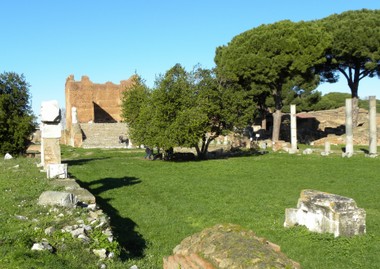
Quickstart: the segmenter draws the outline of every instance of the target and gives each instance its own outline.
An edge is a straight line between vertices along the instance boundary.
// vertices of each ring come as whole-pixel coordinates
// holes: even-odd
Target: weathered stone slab
[[[193,269],[197,268],[206,269],[219,269],[226,268],[230,269],[253,268],[301,268],[299,264],[293,261],[280,252],[280,247],[262,238],[257,237],[252,230],[246,230],[237,225],[229,224],[225,225],[217,225],[211,228],[206,229],[201,232],[186,238],[173,250],[173,255],[164,259],[164,269],[175,269],[179,268],[186,269]]]
[[[67,164],[48,164],[47,167],[47,178],[51,179],[58,178],[63,178],[61,179],[67,178]]]
[[[76,189],[69,191],[72,193],[78,198],[78,200],[84,203],[88,204],[92,204],[96,203],[96,201],[95,196],[86,189],[82,188],[78,188],[80,189]]]
[[[96,199],[94,195],[86,189],[82,188],[75,180],[76,179],[65,178],[67,179],[58,179],[51,181],[52,185],[60,187],[63,187],[67,192],[71,193],[77,197],[77,200],[87,204],[94,204],[96,203]]]
[[[66,207],[74,207],[77,203],[77,198],[74,194],[66,192],[50,191],[44,191],[40,196],[38,202],[39,205],[61,206]]]
[[[284,227],[290,227],[300,225],[306,226],[310,231],[322,233],[333,233],[335,237],[340,236],[352,236],[366,233],[366,223],[365,225],[366,214],[365,210],[357,207],[356,202],[351,198],[319,191],[306,189],[301,191],[300,197],[298,201],[297,208],[287,208],[285,211],[285,218]]]

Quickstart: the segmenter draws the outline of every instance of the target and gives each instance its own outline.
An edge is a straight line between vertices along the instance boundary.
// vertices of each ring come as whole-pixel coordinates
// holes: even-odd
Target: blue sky
[[[132,1],[126,0],[107,1],[93,0],[70,0],[62,1],[40,0],[2,0],[0,4],[2,29],[0,43],[0,72],[15,72],[23,75],[31,85],[32,108],[38,116],[41,102],[56,99],[61,107],[65,106],[64,90],[66,78],[72,73],[77,81],[85,74],[95,83],[103,83],[110,81],[117,84],[136,73],[142,76],[149,86],[153,85],[156,76],[164,73],[174,65],[180,63],[189,70],[198,63],[207,68],[214,67],[214,56],[216,47],[227,44],[233,37],[251,28],[285,19],[294,21],[319,19],[335,13],[365,8],[370,9],[380,9],[380,2],[376,0],[269,0],[265,1],[245,0],[199,0],[185,1],[163,0],[159,1],[147,0]],[[362,80],[359,93],[362,98],[374,94],[380,90],[380,80],[376,78]],[[324,84],[318,88],[324,94],[330,91],[350,92],[343,79],[338,84]]]

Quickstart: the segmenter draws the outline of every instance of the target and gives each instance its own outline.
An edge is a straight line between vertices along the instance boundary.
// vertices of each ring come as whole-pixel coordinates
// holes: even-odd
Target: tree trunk
[[[199,160],[203,160],[206,159],[209,145],[215,138],[216,137],[211,136],[207,138],[205,135],[202,139],[202,144],[200,149],[199,146],[200,145],[195,145],[195,148],[197,152],[197,157]]]
[[[357,64],[354,69],[350,68],[348,69],[349,73],[344,72],[344,70],[340,70],[341,73],[346,77],[348,84],[349,87],[351,91],[352,103],[352,122],[353,120],[352,127],[354,128],[358,126],[359,109],[358,102],[359,104],[358,91],[360,79],[360,68],[361,70],[360,64]]]
[[[273,114],[273,124],[272,137],[272,141],[275,142],[279,141],[280,133],[281,120],[282,116],[281,110],[275,110],[275,112]]]
[[[201,154],[201,151],[198,145],[195,145],[195,147],[197,154],[198,159]]]

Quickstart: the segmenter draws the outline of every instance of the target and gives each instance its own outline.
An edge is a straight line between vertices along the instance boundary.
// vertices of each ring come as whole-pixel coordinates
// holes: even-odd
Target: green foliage
[[[378,76],[380,79],[380,10],[373,10],[361,9],[363,10],[349,11],[339,14],[332,15],[320,21],[320,22],[329,34],[333,37],[333,41],[327,51],[326,57],[328,60],[327,65],[325,65],[322,73],[323,77],[326,81],[334,82],[339,79],[339,74],[343,75],[347,81],[350,88],[352,97],[357,99],[360,80],[366,77],[371,77]]]
[[[318,24],[302,22],[296,23],[289,21],[282,21],[275,23],[266,25],[262,25],[245,32],[233,38],[231,42],[226,46],[217,48],[215,59],[217,67],[217,75],[227,84],[237,84],[245,90],[254,92],[257,100],[263,102],[268,93],[272,96],[274,109],[281,112],[285,97],[290,94],[294,94],[294,89],[297,89],[309,92],[317,87],[318,82],[318,78],[314,73],[316,64],[322,64],[325,60],[325,50],[331,41],[330,37],[324,33],[322,28]],[[273,128],[273,139],[277,140],[279,133],[279,125]],[[265,106],[262,102],[260,107]]]
[[[131,139],[136,143],[166,150],[176,146],[194,147],[197,151],[199,159],[204,157],[210,142],[220,135],[225,133],[233,128],[244,128],[248,122],[252,121],[255,111],[255,104],[251,102],[252,97],[248,96],[246,91],[232,91],[232,87],[221,87],[213,71],[196,67],[192,72],[187,72],[181,65],[177,64],[156,80],[156,87],[151,91],[139,80],[125,95],[123,101],[123,115],[130,128]]]
[[[91,249],[103,249],[103,248],[107,250],[107,252],[113,252],[117,258],[121,253],[119,243],[115,240],[111,241],[109,240],[107,235],[103,233],[104,232],[100,229],[95,229],[91,231],[88,234],[92,241],[90,245]]]
[[[283,112],[289,113],[290,111],[290,106],[291,104],[295,104],[297,109],[297,111],[308,111],[319,110],[315,107],[322,101],[323,97],[322,98],[321,93],[318,91],[314,91],[310,92],[289,92],[285,99],[284,98],[284,103]]]
[[[180,117],[181,113],[191,107],[194,96],[192,95],[190,83],[187,73],[183,67],[178,63],[155,81],[157,86],[153,92],[152,97],[152,104],[154,111],[153,124],[158,131],[153,138],[157,142],[151,146],[156,145],[161,148],[166,149],[179,145],[180,141],[185,138],[180,136],[184,130],[177,128],[176,121],[177,117]]]
[[[122,103],[122,116],[124,120],[128,123],[129,127],[129,136],[135,143],[140,144],[150,145],[149,137],[154,136],[153,131],[154,133],[153,126],[149,125],[152,115],[151,93],[149,88],[146,85],[140,76],[136,76],[131,88],[124,92]]]
[[[143,108],[143,104],[145,104],[148,98],[150,93],[148,88],[145,84],[141,77],[135,75],[132,87],[128,90],[123,92],[123,97],[122,116],[126,121],[133,125],[138,119],[140,112]],[[123,100],[129,100],[127,102]]]
[[[9,72],[0,73],[0,142],[1,140],[0,149],[0,153],[3,154],[7,152],[14,154],[16,154],[24,152],[27,146],[29,138],[35,127],[34,117],[31,110],[30,103],[29,85],[25,80],[24,76]]]

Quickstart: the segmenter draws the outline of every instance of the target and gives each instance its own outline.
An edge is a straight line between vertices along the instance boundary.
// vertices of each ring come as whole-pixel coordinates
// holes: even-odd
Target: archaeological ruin
[[[66,129],[64,143],[72,146],[81,147],[122,147],[118,139],[120,136],[127,137],[127,129],[126,124],[122,123],[121,112],[122,93],[132,86],[134,78],[132,75],[128,80],[121,80],[119,85],[111,82],[107,82],[103,84],[93,83],[88,76],[82,76],[80,81],[76,81],[71,74],[66,80],[65,88],[66,106]],[[99,144],[99,137],[108,138],[104,145]]]
[[[91,148],[119,148],[132,147],[132,142],[128,138],[128,132],[127,125],[122,122],[121,112],[122,97],[124,92],[133,85],[134,76],[117,84],[110,82],[101,84],[92,82],[88,76],[82,76],[80,80],[76,80],[71,74],[66,80],[65,89],[65,109],[66,113],[65,118],[66,126],[64,134],[61,139],[61,143],[76,147]],[[358,114],[358,125],[347,138],[346,131],[347,127],[346,122],[347,106],[331,110],[304,112],[296,112],[295,106],[291,107],[291,113],[283,113],[280,140],[275,145],[270,142],[270,123],[267,130],[258,125],[254,125],[252,135],[256,135],[256,143],[258,138],[275,151],[286,149],[291,153],[297,153],[297,143],[315,145],[313,146],[327,145],[327,151],[330,145],[346,144],[348,138],[349,143],[347,156],[351,156],[350,150],[352,145],[368,145],[371,139],[371,156],[376,156],[375,146],[380,143],[377,135],[380,117],[374,104],[371,113],[361,108]],[[238,138],[232,134],[227,137],[218,137],[212,145],[216,146],[221,145],[228,147],[243,147],[250,144],[249,137],[242,137]],[[369,128],[369,117],[373,123]]]

